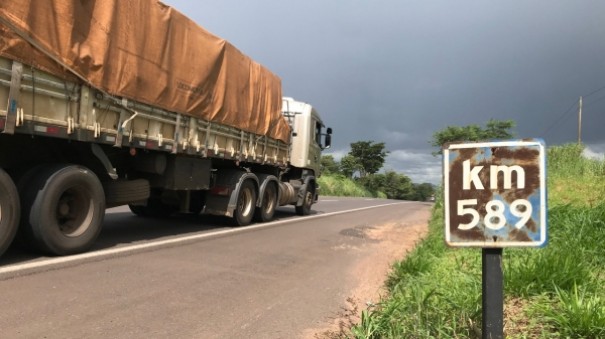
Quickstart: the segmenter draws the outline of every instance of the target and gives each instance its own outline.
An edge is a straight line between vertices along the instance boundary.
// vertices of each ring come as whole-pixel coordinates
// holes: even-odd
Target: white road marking
[[[213,232],[180,237],[134,245],[102,250],[63,257],[51,258],[39,261],[28,263],[11,265],[4,267],[0,267],[0,280],[8,279],[17,276],[30,274],[40,271],[49,270],[56,268],[64,267],[87,261],[98,261],[106,258],[115,257],[121,254],[136,252],[141,252],[155,248],[166,247],[177,244],[192,242],[203,239],[223,235],[232,234],[277,226],[303,220],[315,219],[371,209],[401,204],[412,203],[408,201],[390,203],[347,210],[294,218],[244,227]]]

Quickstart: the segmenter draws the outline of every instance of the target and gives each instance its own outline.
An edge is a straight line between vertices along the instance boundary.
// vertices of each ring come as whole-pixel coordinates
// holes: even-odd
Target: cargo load
[[[65,78],[76,76],[92,86],[109,94],[134,100],[167,110],[239,128],[245,131],[288,142],[290,128],[281,113],[282,96],[280,79],[264,67],[249,58],[228,42],[210,33],[174,9],[158,1],[140,0],[69,1],[61,0],[2,0],[0,4],[0,55],[10,58]]]

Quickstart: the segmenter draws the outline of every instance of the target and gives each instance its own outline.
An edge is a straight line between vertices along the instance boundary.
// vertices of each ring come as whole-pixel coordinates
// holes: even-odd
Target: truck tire
[[[233,223],[237,226],[245,226],[251,223],[252,219],[254,215],[256,202],[256,191],[255,186],[251,180],[245,180],[242,184],[239,191],[237,199],[236,207],[234,211],[233,219]]]
[[[23,208],[23,216],[21,224],[27,245],[53,255],[65,255],[84,252],[90,248],[100,233],[105,211],[105,197],[101,183],[95,174],[84,166],[63,164],[61,165],[47,165],[35,171],[35,176],[31,176],[29,181],[21,184],[21,204]]]
[[[273,183],[269,183],[266,188],[262,199],[261,206],[256,208],[254,220],[260,222],[267,222],[272,220],[274,215],[277,202],[277,191],[276,187]]]
[[[0,255],[2,255],[10,245],[15,237],[18,228],[20,212],[20,203],[17,189],[12,179],[4,170],[0,169]]]
[[[311,208],[313,201],[314,197],[314,193],[310,190],[306,190],[304,194],[302,205],[298,206],[295,206],[295,210],[297,215],[301,216],[305,216],[310,214],[311,212]]]

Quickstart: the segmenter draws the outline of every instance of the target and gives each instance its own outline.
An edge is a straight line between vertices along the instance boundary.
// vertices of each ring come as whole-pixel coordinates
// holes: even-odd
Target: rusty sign
[[[444,176],[445,230],[446,242],[449,246],[494,248],[513,247],[539,247],[544,245],[547,239],[545,167],[545,150],[544,141],[537,139],[518,140],[478,143],[449,144],[443,149]]]

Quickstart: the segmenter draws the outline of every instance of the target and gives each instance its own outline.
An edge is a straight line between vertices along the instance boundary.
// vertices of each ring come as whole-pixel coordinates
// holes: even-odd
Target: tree
[[[384,189],[386,185],[386,178],[384,174],[380,173],[375,174],[371,175],[359,179],[359,183],[364,186],[367,190],[371,192],[376,196],[380,192],[384,193]]]
[[[435,132],[432,137],[431,145],[440,148],[438,152],[433,152],[433,155],[437,155],[442,153],[441,148],[445,144],[454,142],[477,141],[495,139],[508,139],[514,137],[514,133],[509,130],[515,127],[514,121],[510,120],[503,121],[491,119],[486,124],[486,126],[483,130],[479,125],[473,124],[461,127],[455,126],[449,126],[442,130]]]
[[[334,159],[333,155],[322,155],[320,163],[320,169],[321,173],[330,174],[336,174],[340,172],[340,166],[338,162]]]
[[[402,174],[392,171],[387,171],[385,174],[385,186],[383,191],[389,199],[409,200],[413,190],[412,182],[410,178]]]
[[[414,189],[410,178],[402,174],[400,174],[394,171],[387,171],[384,173],[378,173],[369,175],[359,179],[360,183],[368,190],[375,194],[382,191],[389,199],[410,200],[413,198]]]
[[[359,172],[360,172],[361,167],[360,165],[354,157],[349,154],[343,157],[340,162],[340,173],[349,178],[352,178],[354,173]]]
[[[514,137],[514,133],[510,132],[510,128],[511,129],[515,127],[515,122],[511,120],[502,121],[491,119],[487,122],[486,127],[483,131],[483,139],[509,139]]]
[[[349,153],[356,161],[359,166],[360,177],[364,177],[369,174],[373,174],[378,172],[384,164],[385,158],[388,153],[385,149],[385,142],[376,143],[370,140],[371,141],[359,141],[351,144],[351,149]]]
[[[410,200],[421,201],[427,201],[427,199],[435,194],[435,187],[433,184],[427,183],[424,183],[420,184],[414,184],[413,187],[413,191],[414,191],[413,195]]]

